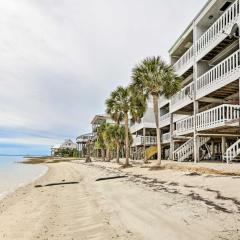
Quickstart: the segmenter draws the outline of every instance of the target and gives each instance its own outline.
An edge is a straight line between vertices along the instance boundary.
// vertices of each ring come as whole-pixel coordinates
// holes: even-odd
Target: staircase
[[[237,160],[237,158],[240,153],[240,139],[238,140],[226,150],[226,153],[224,155],[224,160],[228,163],[229,163],[234,160]]]
[[[138,150],[132,153],[132,159],[137,160],[143,159],[144,157],[144,150],[141,146],[139,149],[138,147]]]
[[[148,161],[153,155],[155,155],[157,152],[157,146],[153,145],[155,146],[152,146],[147,149],[146,150],[146,157]]]
[[[174,154],[174,159],[175,159],[180,162],[182,162],[187,159],[192,155],[193,155],[194,149],[194,140],[195,139],[191,138],[177,149],[175,150],[173,154]],[[211,138],[205,137],[200,137],[199,140],[199,148],[203,145],[207,143],[210,139]]]

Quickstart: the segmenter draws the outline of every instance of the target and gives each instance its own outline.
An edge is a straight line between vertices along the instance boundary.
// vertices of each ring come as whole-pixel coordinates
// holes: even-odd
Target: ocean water
[[[41,176],[47,171],[47,167],[43,165],[33,165],[17,163],[18,162],[24,160],[20,157],[10,157],[0,156],[0,199],[1,199],[9,193],[14,191],[15,190],[19,187],[27,184],[35,180]]]

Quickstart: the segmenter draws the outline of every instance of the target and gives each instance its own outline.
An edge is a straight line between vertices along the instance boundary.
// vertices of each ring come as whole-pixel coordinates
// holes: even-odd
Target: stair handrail
[[[239,153],[240,155],[240,139],[239,139],[227,149],[224,155],[224,157],[226,161],[229,164],[233,159],[234,161],[235,156],[236,158]]]

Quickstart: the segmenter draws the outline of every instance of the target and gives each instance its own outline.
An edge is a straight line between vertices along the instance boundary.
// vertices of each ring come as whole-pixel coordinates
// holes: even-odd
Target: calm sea
[[[42,165],[32,165],[17,163],[16,162],[24,160],[20,157],[10,157],[0,156],[0,199],[10,192],[14,191],[17,188],[21,186],[31,182],[36,179],[42,175],[47,171],[47,167]]]

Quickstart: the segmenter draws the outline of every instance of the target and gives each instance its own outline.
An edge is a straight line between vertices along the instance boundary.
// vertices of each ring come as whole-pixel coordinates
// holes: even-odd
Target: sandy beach
[[[22,239],[26,240],[35,239],[45,240],[56,239],[73,240],[92,239],[96,240],[105,239],[140,239],[199,240],[208,240],[223,239],[240,240],[240,176],[229,176],[202,174],[193,174],[188,172],[172,170],[150,171],[146,168],[137,167],[120,170],[116,164],[96,162],[89,164],[85,164],[79,160],[72,163],[65,162],[52,164],[48,164],[49,169],[46,174],[35,182],[19,189],[0,202],[0,239],[9,240]],[[123,178],[101,181],[94,181],[99,178],[112,176],[127,176]]]

